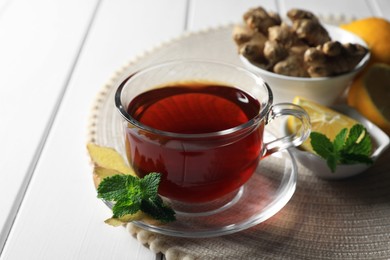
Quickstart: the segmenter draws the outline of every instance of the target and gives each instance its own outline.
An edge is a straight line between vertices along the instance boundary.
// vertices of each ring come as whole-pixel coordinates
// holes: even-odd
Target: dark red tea
[[[255,126],[228,135],[199,138],[184,138],[167,135],[162,136],[156,133],[138,129],[130,126],[126,131],[126,146],[128,158],[136,171],[141,177],[151,172],[158,172],[162,174],[162,180],[159,190],[160,194],[171,199],[187,202],[204,202],[216,199],[235,190],[248,180],[257,167],[262,147],[262,137],[264,122],[259,127]],[[256,116],[261,108],[258,101],[246,93],[233,87],[201,83],[186,83],[186,84],[168,86],[151,90],[141,94],[132,100],[128,107],[128,113],[138,121],[147,126],[166,132],[185,134],[202,134],[216,132],[232,128],[245,123]]]

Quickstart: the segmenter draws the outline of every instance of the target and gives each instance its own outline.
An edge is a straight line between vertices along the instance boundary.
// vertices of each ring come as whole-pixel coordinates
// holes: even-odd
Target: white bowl
[[[368,52],[358,65],[350,72],[341,75],[330,77],[308,78],[287,76],[274,73],[263,69],[257,66],[240,54],[240,58],[246,68],[258,75],[269,84],[273,92],[275,101],[276,103],[283,102],[291,102],[295,96],[300,96],[324,105],[331,105],[341,97],[356,75],[368,62],[370,58],[370,52]],[[329,33],[332,40],[336,40],[342,43],[357,43],[367,47],[367,44],[359,37],[347,31],[335,26],[327,25],[323,25]]]
[[[357,175],[367,170],[371,166],[366,164],[337,165],[335,172],[331,172],[324,159],[317,155],[295,148],[291,149],[291,150],[299,162],[308,168],[317,176],[323,179],[335,180],[339,179],[343,179]],[[373,152],[370,158],[374,161],[390,146],[390,138],[379,128],[360,114],[355,110],[345,105],[338,106],[334,106],[331,108],[359,121],[367,130],[370,134],[373,145]]]

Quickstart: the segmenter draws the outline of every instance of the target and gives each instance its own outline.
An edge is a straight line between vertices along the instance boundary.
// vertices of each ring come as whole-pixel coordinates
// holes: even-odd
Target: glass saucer
[[[162,225],[155,225],[139,221],[132,222],[137,226],[143,229],[170,236],[199,238],[200,237],[211,237],[224,235],[234,233],[246,229],[262,222],[270,218],[285,206],[292,196],[295,190],[297,175],[296,163],[290,152],[286,151],[279,152],[261,160],[256,171],[249,181],[242,187],[233,201],[220,210],[217,210],[210,214],[202,215],[176,212],[177,221]]]

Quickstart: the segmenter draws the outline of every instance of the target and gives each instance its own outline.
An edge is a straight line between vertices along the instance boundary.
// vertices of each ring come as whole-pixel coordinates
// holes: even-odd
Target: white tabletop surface
[[[109,213],[105,205],[98,200],[92,183],[89,159],[86,152],[87,128],[91,106],[98,92],[116,70],[128,61],[163,42],[189,31],[194,31],[240,21],[243,13],[249,8],[261,5],[267,9],[277,11],[284,15],[292,7],[308,9],[321,17],[347,20],[371,16],[390,17],[390,0],[323,0],[319,1],[289,0],[240,1],[234,0],[58,0],[0,0],[0,207],[0,259],[155,259],[160,257],[141,244],[123,228],[114,228],[102,223]]]

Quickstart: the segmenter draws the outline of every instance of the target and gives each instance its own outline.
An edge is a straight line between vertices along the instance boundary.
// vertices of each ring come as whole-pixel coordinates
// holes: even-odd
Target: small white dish
[[[273,92],[275,101],[276,103],[283,102],[292,102],[293,97],[298,96],[304,97],[308,99],[327,106],[331,105],[337,101],[351,83],[356,74],[364,68],[370,59],[370,53],[369,51],[356,67],[350,72],[335,76],[329,77],[308,78],[287,76],[274,73],[261,68],[241,55],[240,58],[245,67],[249,70],[260,76],[263,80],[269,84]],[[329,25],[324,25],[328,32],[332,40],[338,41],[342,43],[357,43],[367,48],[367,44],[359,37],[347,31],[335,26]]]
[[[367,170],[371,165],[364,164],[338,165],[335,172],[331,172],[324,159],[317,155],[295,148],[291,149],[297,160],[311,170],[319,178],[331,180],[343,179],[357,175]],[[383,132],[383,131],[352,108],[345,105],[338,105],[331,108],[357,120],[366,128],[370,135],[373,145],[373,152],[371,157],[375,164],[375,160],[390,146],[390,139],[388,135]]]

